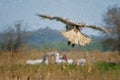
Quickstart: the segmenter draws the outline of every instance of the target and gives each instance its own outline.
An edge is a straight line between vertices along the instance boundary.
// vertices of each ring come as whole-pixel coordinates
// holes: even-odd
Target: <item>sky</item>
[[[65,29],[65,25],[59,22],[46,20],[44,18],[44,20],[35,15],[38,14],[47,14],[53,16],[58,16],[62,17],[67,18],[75,22],[90,24],[91,25],[104,26],[103,20],[103,16],[109,7],[115,5],[120,5],[120,0],[0,0],[0,31],[2,31],[7,28],[7,26],[13,25],[14,24],[19,21],[23,21],[24,25],[28,27],[29,30],[35,30],[39,28],[49,27],[54,29],[61,30]]]

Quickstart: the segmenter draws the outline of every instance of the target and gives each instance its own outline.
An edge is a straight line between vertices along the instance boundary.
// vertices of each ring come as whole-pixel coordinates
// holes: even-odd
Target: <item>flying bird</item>
[[[110,32],[111,30],[100,27],[96,27],[95,25],[89,25],[78,23],[73,22],[68,19],[62,18],[63,17],[52,16],[40,14],[37,14],[37,16],[38,16],[45,19],[54,20],[64,23],[66,26],[66,30],[62,31],[61,30],[61,34],[68,40],[68,45],[72,44],[72,48],[73,47],[76,45],[86,46],[88,44],[92,41],[92,39],[85,35],[81,32],[81,28],[89,28],[98,30],[104,32]]]

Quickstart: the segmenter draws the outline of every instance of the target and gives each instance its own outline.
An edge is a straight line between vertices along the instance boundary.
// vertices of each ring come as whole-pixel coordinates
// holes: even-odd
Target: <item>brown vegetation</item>
[[[97,67],[96,64],[98,62],[103,62],[103,61],[107,62],[120,63],[120,57],[119,52],[115,51],[116,52],[107,52],[93,51],[87,52],[89,51],[83,52],[75,51],[63,52],[59,52],[62,54],[67,54],[65,55],[69,58],[78,59],[83,58],[83,57],[87,59],[87,63],[86,65],[81,67],[82,66],[71,65],[63,64],[59,65],[55,64],[44,65],[46,64],[33,65],[29,65],[25,64],[25,61],[29,59],[36,59],[40,58],[46,53],[50,51],[52,50],[50,50],[40,51],[35,49],[33,50],[29,50],[28,48],[24,48],[24,51],[23,49],[18,52],[17,54],[12,52],[1,52],[0,55],[0,80],[62,80],[99,80],[119,80],[120,78],[120,69],[113,69],[111,68],[106,71],[105,69],[104,71],[104,67]],[[119,67],[120,67],[119,63],[118,66]]]

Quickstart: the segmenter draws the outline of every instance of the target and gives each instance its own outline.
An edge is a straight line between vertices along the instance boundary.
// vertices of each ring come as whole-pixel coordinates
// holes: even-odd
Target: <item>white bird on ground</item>
[[[26,63],[29,64],[34,64],[32,65],[38,64],[43,62],[43,59],[37,59],[35,60],[27,60]]]
[[[48,61],[47,56],[49,55],[45,54],[42,58],[42,59],[31,60],[27,60],[26,63],[28,64],[32,64],[33,65],[43,63],[48,64]]]
[[[61,55],[57,52],[55,52],[55,62],[58,64],[62,63],[66,63],[66,60],[62,59],[61,60],[59,55]]]
[[[81,66],[85,65],[86,61],[85,57],[84,59],[83,57],[82,59],[76,60],[76,64]]]
[[[73,59],[67,59],[67,56],[65,55],[63,55],[61,59],[63,59],[67,62],[65,63],[72,64],[73,64]]]
[[[67,63],[69,64],[73,64],[73,59],[67,59]]]
[[[73,59],[67,59],[66,55],[63,55],[62,59],[61,57],[60,59],[60,54],[57,52],[55,52],[55,57],[56,63],[60,64],[58,63],[64,63],[73,64]]]

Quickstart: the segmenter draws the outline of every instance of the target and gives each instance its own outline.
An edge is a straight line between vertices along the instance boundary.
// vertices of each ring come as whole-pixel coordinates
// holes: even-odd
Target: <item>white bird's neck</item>
[[[56,57],[56,61],[60,60],[59,54],[57,53]]]

